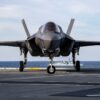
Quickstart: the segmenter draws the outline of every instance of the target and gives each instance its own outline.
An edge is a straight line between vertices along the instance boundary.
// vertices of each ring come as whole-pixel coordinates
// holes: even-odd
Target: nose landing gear
[[[50,64],[47,68],[47,72],[50,74],[54,74],[56,70],[54,66]]]
[[[47,73],[52,74],[54,74],[56,70],[55,66],[53,66],[53,59],[51,59],[49,66],[47,68]]]

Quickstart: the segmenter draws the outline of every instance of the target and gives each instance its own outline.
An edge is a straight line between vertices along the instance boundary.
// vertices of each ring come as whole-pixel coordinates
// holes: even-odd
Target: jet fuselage
[[[74,39],[73,39],[69,36],[64,33],[59,25],[56,25],[56,24],[52,22],[50,22],[46,23],[47,24],[41,26],[38,31],[35,35],[35,39],[34,36],[34,35],[29,38],[27,43],[27,47],[32,56],[34,56],[38,54],[40,56],[49,56],[50,58],[56,56],[68,56],[72,50],[73,48],[74,43]],[[34,43],[31,41],[35,41],[35,45],[31,43]]]

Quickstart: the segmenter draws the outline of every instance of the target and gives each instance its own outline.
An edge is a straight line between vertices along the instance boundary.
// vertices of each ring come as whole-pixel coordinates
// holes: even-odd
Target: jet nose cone
[[[55,50],[56,48],[60,48],[60,39],[58,39],[52,38],[51,40],[45,39],[41,41],[41,48],[45,48],[46,50],[50,51],[50,52]]]
[[[40,36],[42,37],[39,37],[40,41],[39,40],[38,44],[44,54],[48,54],[47,53],[49,54],[56,53],[57,50],[57,52],[61,50],[59,49],[58,51],[58,48],[60,48],[61,38],[62,37],[58,34],[54,32],[46,32],[48,33],[44,33]]]

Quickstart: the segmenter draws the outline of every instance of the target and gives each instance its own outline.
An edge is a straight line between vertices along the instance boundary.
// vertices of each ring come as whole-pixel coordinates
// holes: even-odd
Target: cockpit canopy
[[[41,33],[46,32],[53,32],[51,31],[59,33],[63,31],[62,30],[61,27],[53,22],[50,22],[46,23],[46,24],[41,26],[39,29],[39,30]]]

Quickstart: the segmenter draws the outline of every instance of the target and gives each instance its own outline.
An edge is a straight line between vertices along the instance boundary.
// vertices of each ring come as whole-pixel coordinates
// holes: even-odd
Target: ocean
[[[100,61],[81,61],[81,64],[84,65],[80,67],[83,68],[81,67],[85,68],[91,68],[100,69]],[[47,67],[49,63],[48,61],[28,61],[27,65],[25,66],[28,67]],[[11,67],[18,68],[19,66],[19,62],[17,61],[0,61],[0,68],[4,67],[2,68],[7,67],[5,68],[9,67],[7,68]],[[57,60],[56,62],[58,62]]]

